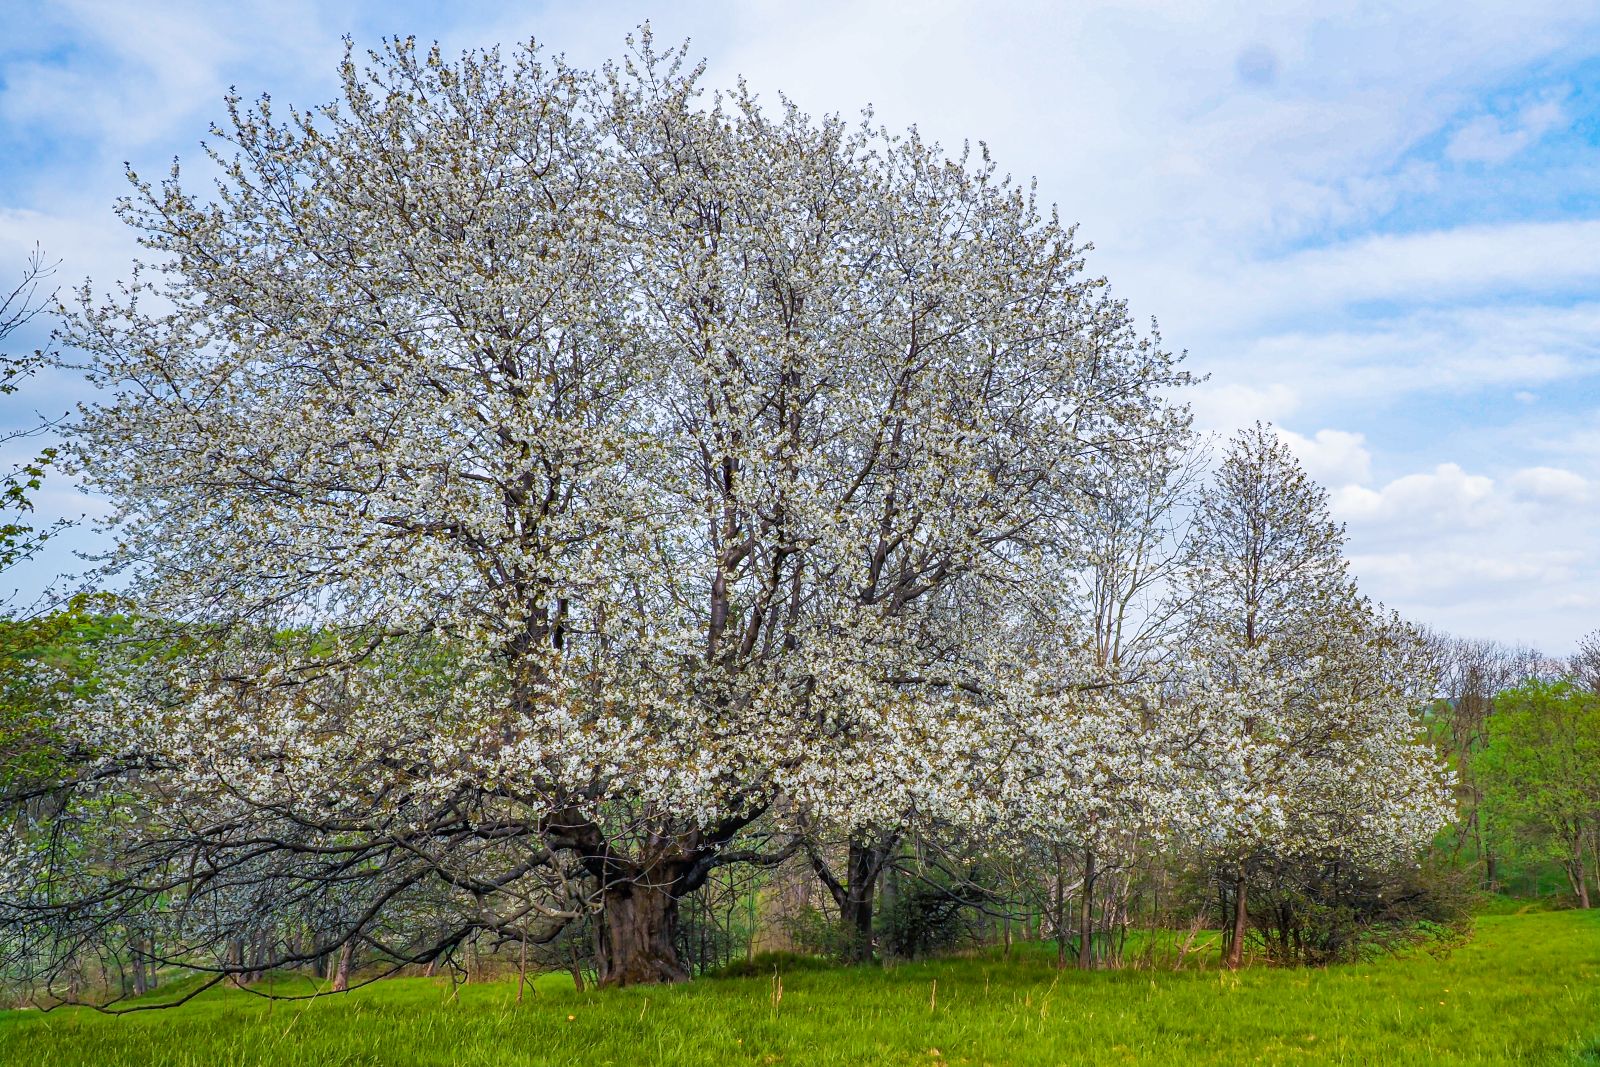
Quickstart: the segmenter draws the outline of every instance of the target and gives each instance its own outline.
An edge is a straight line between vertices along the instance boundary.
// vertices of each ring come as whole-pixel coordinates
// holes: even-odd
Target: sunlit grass
[[[214,991],[176,1009],[111,1018],[84,1009],[0,1014],[0,1065],[81,1065],[355,1065],[892,1064],[1529,1064],[1600,1063],[1600,914],[1559,912],[1481,918],[1473,941],[1438,959],[1429,953],[1325,970],[1251,969],[1241,973],[1136,971],[1056,974],[1049,953],[1033,946],[1007,960],[985,957],[879,968],[799,969],[782,975],[781,998],[774,977],[706,979],[683,987],[576,993],[565,976],[546,975],[518,1006],[515,981],[458,986],[428,979],[394,980],[335,997],[277,1004],[236,991]]]

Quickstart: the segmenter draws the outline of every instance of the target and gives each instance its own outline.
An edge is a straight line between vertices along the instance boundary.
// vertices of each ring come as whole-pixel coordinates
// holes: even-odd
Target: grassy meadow
[[[624,1064],[1395,1064],[1600,1064],[1600,914],[1569,911],[1481,917],[1473,940],[1450,951],[1316,970],[1055,972],[1047,950],[1023,945],[1008,959],[990,955],[879,968],[794,968],[776,977],[708,978],[682,987],[577,993],[564,975],[543,975],[519,1006],[516,980],[462,985],[424,978],[381,981],[343,996],[274,1002],[237,990],[212,990],[177,1008],[112,1017],[88,1009],[0,1012],[0,1064],[22,1067],[298,1065],[332,1067],[401,1064],[515,1067]]]

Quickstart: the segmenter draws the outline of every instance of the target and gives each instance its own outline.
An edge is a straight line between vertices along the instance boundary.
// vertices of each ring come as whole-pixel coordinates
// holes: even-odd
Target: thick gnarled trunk
[[[596,955],[599,983],[603,986],[621,986],[686,981],[690,978],[677,953],[678,899],[668,888],[651,885],[642,880],[620,882],[603,890],[601,911],[597,917]]]
[[[598,984],[612,987],[686,981],[691,976],[678,951],[679,901],[703,887],[708,876],[726,857],[729,840],[762,813],[754,807],[708,828],[676,825],[661,818],[642,845],[632,853],[616,847],[599,824],[578,808],[549,819],[544,830],[550,848],[574,851],[599,886],[600,906],[594,918],[594,947]],[[747,862],[756,854],[740,853]]]

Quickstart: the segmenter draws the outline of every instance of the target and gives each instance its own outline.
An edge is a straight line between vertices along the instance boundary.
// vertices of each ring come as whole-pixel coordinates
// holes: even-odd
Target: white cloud
[[[1468,474],[1456,463],[1441,463],[1432,472],[1407,475],[1396,479],[1376,490],[1357,485],[1347,485],[1331,493],[1332,509],[1336,518],[1349,522],[1379,522],[1409,526],[1446,524],[1482,525],[1496,518],[1501,510],[1494,493],[1494,481],[1486,476]]]
[[[1548,98],[1527,104],[1515,115],[1505,119],[1490,115],[1479,116],[1459,128],[1447,144],[1444,154],[1453,161],[1460,162],[1502,163],[1536,142],[1547,133],[1566,124],[1568,119],[1562,99]]]
[[[1229,434],[1256,421],[1278,422],[1299,408],[1299,398],[1295,390],[1285,384],[1275,383],[1259,386],[1231,382],[1224,384],[1202,383],[1189,398],[1193,408],[1197,427],[1201,430]]]
[[[1562,383],[1569,385],[1600,376],[1600,304],[1547,305],[1521,304],[1411,309],[1389,316],[1344,324],[1261,333],[1240,344],[1237,354],[1214,368],[1219,382],[1230,382],[1268,367],[1282,390],[1301,399],[1296,415],[1321,421],[1363,415],[1376,404],[1402,409],[1419,392],[1448,397],[1477,393],[1513,399],[1523,406],[1540,398],[1528,389]],[[1232,385],[1209,386],[1224,397]],[[1570,389],[1556,394],[1556,400],[1573,394]]]
[[[1365,444],[1364,434],[1322,428],[1309,438],[1281,427],[1276,427],[1278,435],[1295,453],[1311,477],[1324,486],[1339,487],[1365,482],[1370,477],[1371,455]]]
[[[1335,514],[1347,523],[1352,567],[1366,591],[1411,617],[1463,634],[1531,641],[1558,655],[1570,650],[1579,635],[1594,628],[1592,606],[1600,602],[1600,563],[1594,551],[1594,481],[1572,470],[1544,466],[1520,468],[1498,478],[1469,473],[1458,464],[1444,462],[1431,471],[1398,477],[1377,488],[1349,485],[1333,492]]]
[[[48,262],[58,265],[52,281],[66,288],[72,288],[86,276],[92,276],[103,284],[124,274],[132,258],[139,250],[131,232],[114,218],[109,202],[92,211],[86,204],[80,213],[49,212],[0,206],[0,281],[8,281],[13,273],[21,270],[36,246]]]
[[[1571,545],[1551,551],[1532,547],[1520,533],[1496,543],[1423,545],[1387,552],[1358,552],[1352,556],[1352,567],[1366,591],[1382,590],[1382,600],[1405,615],[1462,635],[1534,644],[1553,656],[1570,652],[1580,635],[1594,628],[1594,607],[1600,603],[1600,582],[1591,553]]]
[[[1282,258],[1218,264],[1183,281],[1172,277],[1173,304],[1185,318],[1206,319],[1210,330],[1248,328],[1368,301],[1429,305],[1536,292],[1547,298],[1564,292],[1586,297],[1600,280],[1600,220],[1578,220],[1469,225],[1417,233],[1374,235],[1296,253]]]
[[[1558,468],[1540,466],[1519,470],[1508,479],[1508,486],[1521,497],[1560,503],[1577,504],[1585,502],[1590,498],[1592,487],[1589,480],[1574,472]]]
[[[1421,548],[1416,550],[1351,556],[1352,569],[1369,584],[1381,583],[1391,595],[1409,600],[1430,599],[1436,603],[1448,604],[1466,588],[1509,583],[1546,585],[1570,580],[1575,572],[1576,561],[1570,553],[1479,554]]]
[[[192,2],[127,4],[109,0],[73,0],[56,6],[50,14],[65,27],[83,62],[63,62],[58,58],[14,62],[6,69],[5,90],[0,95],[0,116],[18,125],[46,127],[57,133],[84,134],[128,148],[177,135],[191,145],[206,131],[193,123],[197,113],[209,117],[221,114],[221,97],[234,74],[275,60],[291,70],[312,61],[320,78],[329,77],[340,48],[336,31],[326,27],[315,5],[291,0],[280,3],[247,2],[218,6]]]

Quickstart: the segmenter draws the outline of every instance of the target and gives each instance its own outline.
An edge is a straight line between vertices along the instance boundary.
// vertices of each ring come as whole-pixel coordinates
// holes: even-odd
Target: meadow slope
[[[213,991],[179,1008],[112,1018],[84,1009],[0,1013],[0,1066],[49,1067],[164,1065],[179,1067],[434,1065],[438,1067],[661,1064],[1371,1064],[1600,1064],[1600,913],[1557,912],[1480,918],[1474,940],[1441,957],[1428,953],[1329,970],[1055,973],[1043,951],[878,968],[800,969],[775,977],[705,979],[684,987],[577,993],[558,975],[545,976],[522,1005],[515,1004],[516,981],[461,986],[426,979],[388,980],[340,997],[275,1003],[237,991]]]

